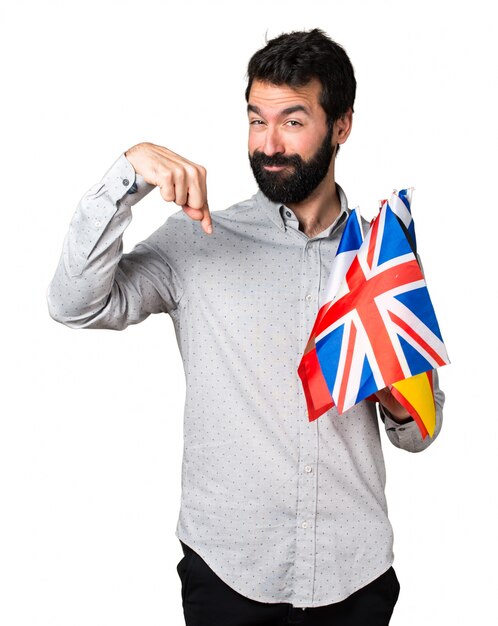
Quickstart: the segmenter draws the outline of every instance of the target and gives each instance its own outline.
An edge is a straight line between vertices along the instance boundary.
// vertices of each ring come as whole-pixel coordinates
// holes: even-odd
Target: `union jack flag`
[[[391,198],[390,202],[384,201],[364,240],[349,266],[334,298],[321,306],[298,370],[305,392],[310,420],[315,419],[333,406],[341,413],[381,389],[448,363],[449,361],[424,278],[415,253],[415,235],[410,210],[410,190],[403,190]],[[356,222],[358,217],[351,214],[342,238],[350,239],[348,224],[352,216]],[[341,241],[338,252],[351,247]]]

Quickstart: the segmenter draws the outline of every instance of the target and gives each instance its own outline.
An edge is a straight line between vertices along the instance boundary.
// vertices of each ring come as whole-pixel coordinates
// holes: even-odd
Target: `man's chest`
[[[216,360],[224,355],[232,360],[238,355],[242,355],[244,368],[250,368],[252,359],[270,359],[275,363],[285,364],[285,371],[280,374],[286,376],[295,369],[297,360],[302,354],[316,317],[335,254],[337,243],[331,240],[309,240],[294,233],[278,241],[270,241],[255,237],[230,237],[228,233],[220,241],[212,240],[196,250],[184,278],[187,289],[184,300],[186,305],[183,312],[183,327],[188,326],[190,338],[209,338],[208,344],[216,346]]]
[[[333,265],[338,242],[327,238],[311,240],[298,233],[287,233],[283,236],[272,240],[254,235],[250,237],[241,237],[234,233],[226,232],[216,240],[197,249],[186,272],[185,281],[191,296],[197,301],[201,300],[208,306],[242,310],[246,308],[255,311],[273,311],[279,316],[296,314],[303,306],[317,310]]]

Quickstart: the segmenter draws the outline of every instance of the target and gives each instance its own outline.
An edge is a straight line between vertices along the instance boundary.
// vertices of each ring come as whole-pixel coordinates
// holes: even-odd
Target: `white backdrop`
[[[493,392],[497,385],[494,361],[497,345],[493,305],[496,219],[495,179],[497,134],[496,45],[490,2],[365,0],[214,2],[142,0],[29,1],[0,2],[2,222],[6,231],[0,251],[2,275],[0,473],[0,624],[7,626],[180,626],[183,622],[177,564],[182,552],[174,534],[179,507],[184,375],[170,318],[158,315],[124,331],[71,331],[48,318],[45,296],[72,213],[84,192],[100,178],[123,151],[142,140],[161,144],[207,167],[210,208],[219,210],[254,193],[255,185],[248,164],[244,91],[246,64],[251,54],[281,32],[318,26],[345,46],[355,67],[358,89],[352,135],[338,157],[336,176],[353,206],[360,205],[366,218],[374,216],[378,200],[397,188],[414,185],[413,208],[423,265],[452,363],[439,373],[447,398],[443,431],[432,447],[418,455],[396,449],[382,436],[388,474],[387,495],[395,536],[395,566],[402,588],[392,626],[492,624],[495,618],[496,511],[491,505],[495,497],[497,418]],[[134,208],[134,220],[125,235],[125,250],[154,230],[178,207],[164,204],[157,189]],[[157,343],[161,343],[163,358],[157,360]]]

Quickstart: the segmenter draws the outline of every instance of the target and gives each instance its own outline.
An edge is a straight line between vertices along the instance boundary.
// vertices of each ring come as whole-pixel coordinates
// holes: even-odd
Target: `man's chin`
[[[272,189],[264,188],[266,187],[259,186],[260,191],[271,201],[276,203],[283,204],[287,204],[286,195],[283,193],[281,193]]]

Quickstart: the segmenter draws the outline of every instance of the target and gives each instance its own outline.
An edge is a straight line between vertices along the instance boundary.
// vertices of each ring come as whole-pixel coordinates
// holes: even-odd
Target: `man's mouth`
[[[288,166],[280,165],[267,165],[263,166],[263,168],[268,171],[280,171],[286,168]]]

